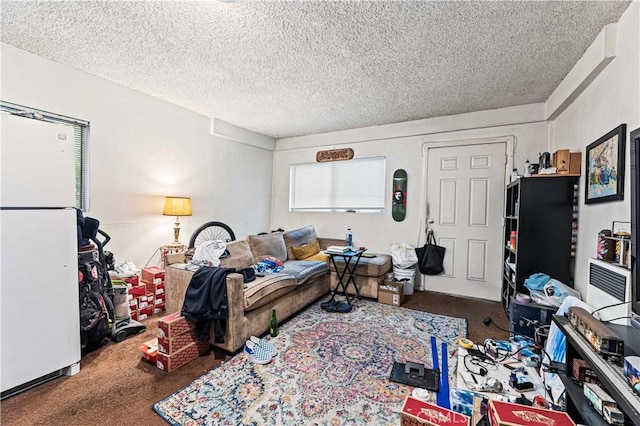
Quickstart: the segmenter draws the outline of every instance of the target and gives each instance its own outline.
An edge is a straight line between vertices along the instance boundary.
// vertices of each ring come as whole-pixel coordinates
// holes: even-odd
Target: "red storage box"
[[[547,426],[551,425],[556,426],[576,426],[573,421],[566,412],[559,411],[555,411],[512,403],[490,400],[489,405],[489,413],[490,421],[492,426]]]
[[[138,320],[140,321],[145,320],[150,317],[154,314],[153,307],[154,306],[147,306],[147,307],[139,309],[138,312]]]
[[[157,283],[156,279],[164,280],[165,274],[165,270],[162,268],[156,266],[147,267],[142,269],[142,281],[146,283]]]
[[[155,284],[144,282],[145,286],[148,293],[151,293],[155,295],[160,295],[164,294],[165,290],[165,283]]]
[[[138,285],[140,286],[135,286],[130,288],[128,292],[131,296],[136,297],[138,297],[146,295],[146,287],[143,285]]]
[[[158,351],[156,358],[156,366],[161,370],[169,372],[174,370],[196,358],[200,355],[210,350],[209,342],[199,342],[197,343],[192,343],[178,351],[170,355],[165,354]]]
[[[182,316],[180,311],[177,311],[158,320],[158,337],[161,337],[169,339],[173,338],[195,327],[196,323],[188,320]]]
[[[401,426],[422,426],[426,425],[431,426],[453,426],[469,426],[470,418],[464,415],[417,399],[409,396],[405,400],[404,404],[401,411]]]
[[[157,340],[158,350],[163,353],[170,355],[179,351],[183,348],[190,344],[195,343],[199,343],[197,330],[194,328],[171,339],[167,339],[162,337],[158,337]]]
[[[138,275],[134,275],[134,276],[122,278],[128,285],[129,283],[129,288],[134,287],[139,285],[139,277]]]

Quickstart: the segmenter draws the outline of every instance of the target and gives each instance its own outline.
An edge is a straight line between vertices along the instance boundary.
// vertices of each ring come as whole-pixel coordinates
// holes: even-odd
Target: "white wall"
[[[272,228],[292,229],[312,223],[320,236],[342,238],[348,227],[354,232],[354,243],[365,246],[375,252],[389,252],[389,245],[395,242],[406,242],[415,246],[424,241],[425,203],[423,146],[424,142],[483,139],[510,135],[515,141],[515,153],[513,162],[522,174],[525,159],[537,162],[538,153],[548,149],[548,126],[542,119],[544,105],[532,105],[527,107],[507,108],[490,111],[380,126],[279,140],[276,149],[274,171],[274,191],[272,221]],[[289,168],[291,164],[314,162],[317,150],[350,147],[354,149],[354,158],[384,156],[387,160],[386,171],[388,186],[388,195],[384,214],[321,213],[289,212]],[[395,222],[391,216],[391,181],[394,171],[399,168],[406,169],[408,176],[407,201],[407,216],[403,222]],[[306,147],[296,149],[299,144]]]
[[[117,261],[129,259],[139,266],[144,266],[159,246],[173,241],[173,217],[161,216],[164,195],[192,196],[194,216],[182,218],[181,242],[187,243],[192,231],[206,221],[217,220],[229,224],[239,237],[269,229],[273,152],[244,142],[235,133],[233,138],[212,135],[212,121],[208,118],[159,99],[36,56],[3,43],[1,47],[1,100],[90,121],[89,172],[90,210],[85,214],[100,220],[102,229],[113,237],[107,248],[114,253]],[[156,255],[151,264],[160,261]]]
[[[630,184],[628,132],[640,126],[640,3],[633,2],[618,22],[616,55],[613,60],[602,72],[573,102],[569,107],[550,123],[552,149],[568,149],[583,152],[582,174],[580,184],[579,226],[575,276],[575,288],[585,294],[587,281],[588,257],[596,257],[596,242],[598,232],[603,229],[610,229],[613,221],[630,221]],[[584,165],[587,146],[622,123],[627,123],[627,143],[625,149],[625,200],[598,204],[584,205]]]

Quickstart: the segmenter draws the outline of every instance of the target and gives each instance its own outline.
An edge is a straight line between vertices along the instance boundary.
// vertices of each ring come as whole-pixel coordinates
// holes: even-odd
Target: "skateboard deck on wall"
[[[392,216],[395,221],[399,222],[404,220],[406,215],[406,202],[407,180],[407,172],[403,169],[399,169],[394,172],[393,179],[393,188],[392,211]]]

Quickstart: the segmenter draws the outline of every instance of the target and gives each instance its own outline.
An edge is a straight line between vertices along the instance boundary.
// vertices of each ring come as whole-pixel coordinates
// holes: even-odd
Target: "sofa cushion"
[[[266,256],[272,256],[277,258],[284,262],[287,260],[287,251],[283,237],[283,232],[274,232],[269,234],[257,235],[253,235],[249,236],[249,241],[252,253],[255,259]]]
[[[324,262],[328,265],[330,266],[330,256],[323,252],[320,252],[316,254],[307,258],[300,260],[313,261],[320,261]]]
[[[220,260],[220,267],[240,269],[251,267],[255,262],[255,260],[247,240],[243,239],[244,240],[239,240],[228,243],[226,247],[230,254],[230,256]]]
[[[245,310],[250,310],[255,309],[268,303],[295,289],[297,285],[297,280],[293,275],[282,273],[268,273],[261,277],[256,277],[256,280],[245,284],[244,293],[244,305]]]
[[[318,240],[313,240],[312,242],[299,246],[292,246],[291,248],[294,254],[294,258],[298,260],[303,260],[315,255],[319,253],[320,250]]]
[[[291,275],[295,277],[297,281],[297,285],[301,285],[314,278],[323,274],[328,273],[329,269],[326,263],[317,261],[295,260],[285,261],[284,268],[281,272],[282,273]]]
[[[391,270],[392,260],[390,255],[383,254],[379,254],[372,258],[361,257],[360,261],[355,269],[354,274],[355,275],[371,277],[379,277]],[[335,256],[335,260],[338,271],[342,272],[344,269],[344,259],[340,256]],[[353,267],[353,263],[356,259],[352,259],[351,267]]]
[[[311,243],[315,240],[317,240],[317,237],[315,229],[313,225],[308,225],[308,226],[301,228],[285,232],[283,235],[287,253],[288,260],[295,260],[296,257],[293,251],[292,247],[299,247]]]

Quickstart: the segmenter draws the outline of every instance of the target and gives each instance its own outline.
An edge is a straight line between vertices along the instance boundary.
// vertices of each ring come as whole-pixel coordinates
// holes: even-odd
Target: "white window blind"
[[[48,112],[3,101],[0,101],[0,110],[15,114],[19,114],[27,116],[36,116],[40,119],[72,125],[74,129],[75,155],[76,195],[76,208],[86,211],[88,210],[87,158],[88,139],[89,133],[89,122]]]
[[[386,159],[382,157],[323,163],[292,164],[290,168],[290,211],[349,211],[383,213],[385,202],[385,173]]]

